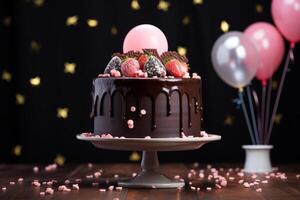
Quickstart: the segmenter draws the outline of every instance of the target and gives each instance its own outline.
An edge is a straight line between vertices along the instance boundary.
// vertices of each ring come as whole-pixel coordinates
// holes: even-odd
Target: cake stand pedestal
[[[159,164],[157,153],[159,151],[177,151],[198,149],[203,145],[209,142],[219,140],[221,139],[221,136],[209,134],[208,137],[180,138],[153,138],[149,139],[141,138],[108,138],[92,137],[80,135],[77,135],[77,139],[91,142],[94,146],[98,148],[114,150],[133,151],[143,151],[143,155],[141,165],[141,170],[136,176],[131,179],[127,181],[122,181],[118,182],[119,186],[135,188],[176,188],[184,186],[184,182],[169,179],[160,173]]]

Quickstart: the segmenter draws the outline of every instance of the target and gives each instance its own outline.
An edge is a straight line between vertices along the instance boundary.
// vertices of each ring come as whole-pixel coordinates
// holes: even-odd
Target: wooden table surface
[[[68,164],[50,172],[43,170],[45,166],[39,165],[40,169],[38,173],[33,173],[33,165],[0,165],[0,199],[6,200],[15,199],[25,200],[46,199],[62,199],[104,200],[108,199],[113,200],[120,199],[152,199],[159,200],[182,199],[203,199],[207,200],[211,199],[218,200],[253,199],[288,200],[300,200],[300,178],[296,175],[300,173],[300,165],[283,165],[279,167],[280,174],[275,173],[273,177],[266,179],[266,175],[260,175],[256,178],[246,175],[243,177],[239,177],[236,171],[237,165],[229,165],[231,164],[213,166],[218,170],[220,175],[224,176],[228,182],[227,186],[220,189],[215,188],[215,183],[213,179],[208,181],[208,175],[211,174],[211,169],[207,170],[207,166],[202,166],[196,167],[191,164],[165,164],[161,165],[161,171],[169,177],[173,179],[176,174],[185,179],[186,187],[179,189],[128,189],[124,188],[120,191],[113,190],[113,191],[100,192],[99,188],[107,188],[111,185],[115,185],[118,179],[131,176],[135,172],[139,170],[139,164],[93,164],[92,168],[86,164]],[[32,186],[32,181],[37,179],[41,182],[56,179],[58,182],[53,185],[54,193],[53,195],[40,196],[40,192],[45,191],[47,186],[42,184],[39,188]],[[70,189],[79,177],[83,181],[79,183],[80,191],[72,190],[69,192],[64,192],[58,191],[58,186],[63,184],[66,179],[72,182],[66,186]],[[247,188],[237,182],[242,179],[250,183],[256,180],[259,184]],[[99,179],[91,178],[86,178],[87,175],[93,174],[100,169],[104,170]],[[200,179],[198,174],[201,169],[205,169],[205,178]],[[189,185],[189,181],[192,181],[192,185],[200,188],[200,191],[193,191]],[[190,179],[187,177],[190,169],[194,169],[196,173]],[[282,178],[282,173],[286,173],[287,179]],[[99,186],[92,186],[93,182],[98,182]],[[24,181],[20,183],[17,180],[22,177]],[[263,180],[268,180],[268,183],[262,183]],[[255,191],[259,188],[263,190],[260,192]],[[114,177],[115,174],[119,174],[119,178]],[[207,187],[211,187],[212,191],[208,191]],[[220,167],[225,169],[220,172]],[[10,184],[10,182],[15,182],[15,184]]]

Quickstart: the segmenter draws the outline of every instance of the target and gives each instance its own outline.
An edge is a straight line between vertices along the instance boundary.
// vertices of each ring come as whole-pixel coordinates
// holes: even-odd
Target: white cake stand
[[[164,175],[160,173],[159,167],[159,163],[157,155],[157,151],[173,151],[192,150],[197,149],[209,142],[220,140],[221,136],[209,134],[208,137],[179,138],[153,138],[149,139],[141,138],[104,138],[90,137],[81,135],[77,135],[77,139],[91,142],[95,147],[99,148],[112,150],[133,151],[143,151],[141,166],[141,172],[139,172],[137,176],[127,181],[118,182],[119,186],[135,188],[176,188],[184,186],[184,182],[177,181],[168,179]]]

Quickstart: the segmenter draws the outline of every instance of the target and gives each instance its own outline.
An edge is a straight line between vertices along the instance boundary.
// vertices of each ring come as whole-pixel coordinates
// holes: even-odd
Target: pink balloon
[[[300,41],[300,0],[273,0],[272,3],[271,10],[274,22],[280,31],[285,37],[288,40],[293,43]]]
[[[262,22],[258,22],[249,26],[244,32],[248,37],[250,37],[252,41],[255,45],[258,51],[260,64],[256,72],[256,78],[262,81],[263,84],[266,84],[266,80],[269,79],[278,68],[281,62],[284,55],[284,41],[280,34],[274,26],[268,23]]]
[[[166,38],[163,32],[158,28],[152,25],[148,24],[143,24],[135,27],[129,31],[125,38],[123,45],[123,52],[125,53],[131,50],[138,51],[142,51],[142,49],[157,49],[158,53],[161,54],[166,51],[168,51],[168,43]]]

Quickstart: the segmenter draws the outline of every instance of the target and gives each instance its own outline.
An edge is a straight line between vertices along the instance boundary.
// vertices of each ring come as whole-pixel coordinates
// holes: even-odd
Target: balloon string
[[[281,95],[282,89],[284,84],[285,78],[289,68],[288,68],[290,60],[292,59],[293,61],[293,49],[294,47],[292,43],[291,43],[286,60],[284,66],[283,73],[282,73],[278,89],[276,96],[275,102],[273,110],[271,117],[270,126],[269,124],[268,133],[266,139],[265,144],[268,144],[270,139],[271,134],[274,123],[274,121],[278,106]]]
[[[250,121],[248,115],[248,113],[245,106],[243,99],[243,92],[241,91],[238,92],[239,96],[243,111],[243,112],[246,122],[250,135],[252,143],[252,144],[256,144],[255,141],[251,126]]]
[[[257,122],[258,132],[260,133],[262,132],[261,127],[261,119],[260,110],[260,106],[257,93],[256,92],[253,88],[252,91],[252,93],[253,99],[255,103],[256,107],[257,118]]]
[[[250,91],[250,87],[249,85],[246,87],[248,99],[251,115],[252,121],[253,127],[252,125],[254,132],[255,136],[256,144],[260,144],[261,141],[259,137],[257,123],[256,124],[256,119],[254,110],[253,106],[251,93]]]
[[[262,133],[263,135],[263,143],[265,143],[267,133],[268,129],[267,129],[269,125],[270,121],[269,122],[270,118],[270,108],[271,100],[272,84],[272,77],[271,77],[268,82],[267,95],[266,111],[265,122],[264,129]]]
[[[261,102],[262,100],[261,104],[262,108],[261,106],[261,125],[260,140],[263,141],[263,132],[265,128],[266,124],[265,116],[265,112],[266,96],[266,84],[263,84],[262,87],[262,97]]]

